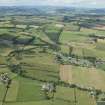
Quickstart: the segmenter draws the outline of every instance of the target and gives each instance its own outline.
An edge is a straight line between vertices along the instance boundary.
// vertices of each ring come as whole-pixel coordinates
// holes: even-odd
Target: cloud
[[[10,4],[15,2],[15,0],[0,0],[0,4]]]
[[[0,5],[51,5],[55,6],[53,5],[57,6],[55,5],[62,6],[66,5],[69,6],[84,7],[105,7],[105,0],[0,0]]]

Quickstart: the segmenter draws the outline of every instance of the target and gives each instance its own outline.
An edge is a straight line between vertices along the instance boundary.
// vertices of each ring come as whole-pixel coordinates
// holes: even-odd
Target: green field
[[[67,12],[62,12],[60,12],[52,15],[48,13],[35,16],[36,15],[29,15],[29,14],[25,16],[21,15],[11,15],[0,17],[1,21],[0,22],[0,78],[2,73],[7,73],[8,76],[12,81],[6,95],[4,102],[2,102],[4,98],[6,91],[6,85],[0,81],[0,105],[96,105],[96,98],[91,96],[89,91],[84,91],[74,87],[75,88],[68,87],[67,83],[71,84],[76,84],[80,85],[84,87],[91,87],[96,89],[100,89],[103,92],[105,92],[105,83],[104,85],[105,77],[105,30],[101,30],[99,26],[104,27],[104,23],[105,17],[103,16],[98,16],[94,19],[94,15],[80,16],[76,15],[72,13],[70,14]],[[54,95],[54,98],[46,99],[43,91],[42,90],[42,84],[51,82],[56,84],[56,91]],[[69,19],[64,20],[65,16]],[[51,97],[52,93],[47,94]],[[92,65],[87,66],[89,62]],[[72,20],[70,16],[73,16],[73,20]],[[96,96],[99,98],[100,94]],[[97,22],[97,19],[101,20]],[[54,11],[49,11],[52,13]]]
[[[6,101],[5,105],[29,105],[27,104],[34,105],[32,104],[44,105],[48,104],[48,105],[52,104],[57,105],[61,104],[62,105],[75,105],[74,100],[74,89],[67,88],[58,86],[57,89],[57,93],[56,93],[54,98],[52,102],[52,100],[48,100],[48,101],[44,99],[44,95],[42,91],[41,90],[41,84],[43,83],[40,83],[30,80],[18,77],[18,78],[15,79],[12,84],[7,94]],[[86,92],[83,92],[79,90],[76,90],[77,98],[77,105],[80,105],[86,103],[86,105],[94,105],[94,99],[90,99],[89,96],[90,95]],[[2,96],[5,91],[6,90],[2,90]],[[88,100],[90,101],[87,101]]]

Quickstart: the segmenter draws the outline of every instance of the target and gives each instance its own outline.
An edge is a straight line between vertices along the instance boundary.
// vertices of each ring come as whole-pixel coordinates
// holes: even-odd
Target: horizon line
[[[82,7],[76,6],[74,6],[70,5],[72,6],[64,5],[66,6],[62,5],[0,5],[0,7],[36,7],[34,6],[38,7],[38,6],[42,7],[46,6],[51,7],[61,7],[74,8],[80,8],[93,9],[105,9],[105,7],[86,7],[82,6],[84,7],[80,6]]]

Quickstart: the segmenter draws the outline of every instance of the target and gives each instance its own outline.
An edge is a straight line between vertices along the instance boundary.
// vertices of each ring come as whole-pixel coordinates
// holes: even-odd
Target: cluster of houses
[[[0,81],[5,84],[7,85],[11,84],[11,80],[8,75],[7,73],[1,73],[0,76]]]
[[[56,91],[56,84],[55,83],[51,83],[47,82],[42,85],[42,89],[41,89],[45,94],[46,99],[50,99],[49,94],[50,93],[52,93],[52,97],[50,98],[54,98],[54,94]]]

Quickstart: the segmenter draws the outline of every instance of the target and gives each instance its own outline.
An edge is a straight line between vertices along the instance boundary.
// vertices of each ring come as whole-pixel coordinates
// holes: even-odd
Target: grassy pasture
[[[19,79],[14,80],[13,85],[15,81],[15,84],[16,82],[16,80],[19,80],[19,84],[17,84],[16,86],[16,83],[12,88],[12,85],[10,89],[8,92],[6,99],[6,103],[3,105],[30,105],[28,104],[33,105],[52,105],[50,104],[57,105],[75,105],[74,100],[74,89],[70,88],[63,87],[59,86],[57,87],[57,91],[53,100],[54,101],[50,100],[45,100],[44,98],[44,94],[41,90],[41,83],[33,81],[26,79],[18,78]],[[76,89],[77,105],[95,105],[94,102],[95,102],[94,99],[91,98],[87,92],[83,92]],[[12,98],[11,96],[13,95],[14,97]],[[17,86],[17,85],[18,85],[18,89]]]
[[[22,67],[24,71],[25,69],[25,71],[24,75],[32,78],[26,78],[20,77],[15,74],[10,72],[11,71],[7,68],[0,68],[0,73],[4,72],[8,73],[8,74],[13,80],[6,97],[6,103],[3,105],[75,105],[74,100],[74,89],[65,87],[57,86],[57,91],[55,95],[54,101],[52,100],[45,100],[44,98],[44,94],[41,90],[41,85],[44,83],[37,81],[38,80],[54,81],[54,82],[58,81],[59,75],[59,65],[58,65],[55,60],[55,56],[51,53],[53,53],[53,51],[48,49],[48,53],[44,53],[42,52],[42,48],[38,49],[34,49],[34,53],[24,53],[21,62],[23,62],[27,65]],[[59,21],[59,17],[55,17],[55,16],[51,18],[49,17],[51,20],[44,19],[43,17],[41,18],[33,16],[34,17],[16,16],[15,18],[18,24],[16,28],[14,29],[8,28],[14,26],[9,22],[11,21],[7,21],[7,23],[1,23],[0,26],[1,26],[0,31],[1,35],[3,33],[13,34],[11,35],[16,36],[18,35],[22,37],[20,38],[26,38],[28,34],[29,35],[33,36],[32,35],[42,39],[50,43],[55,43],[50,39],[52,38],[50,37],[55,38],[54,34],[58,32],[60,28],[56,26],[57,22],[54,21]],[[69,43],[73,42],[74,44],[73,54],[80,56],[83,56],[83,52],[82,52],[84,49],[84,56],[89,56],[105,59],[104,45],[103,41],[96,44],[91,44],[85,43],[88,39],[88,35],[92,34],[101,35],[105,35],[105,31],[99,31],[99,30],[83,28],[79,31],[77,31],[78,27],[78,26],[71,24],[72,23],[68,24],[65,23],[64,30],[61,35],[60,38],[60,42],[66,44],[64,43]],[[69,66],[65,65],[63,68],[63,76],[66,76],[61,80],[66,79],[63,81],[71,83],[75,83],[86,86],[90,86],[95,87],[101,89],[105,91],[105,87],[104,83],[105,79],[105,72],[99,69],[73,66],[69,65]],[[89,93],[81,91],[76,89],[77,101],[77,105],[96,105],[94,99],[89,96]],[[6,63],[6,55],[12,50],[9,48],[4,48],[4,46],[0,48],[0,64],[5,63]],[[4,95],[5,90],[4,85],[0,83],[0,101],[1,101]],[[47,25],[48,22],[55,22],[52,25],[52,23],[47,26],[46,31],[50,34],[49,36],[44,33],[43,33],[42,29],[45,24]],[[61,52],[68,53],[69,49],[67,45],[61,45]],[[29,29],[23,31],[29,23],[32,24]],[[35,43],[36,43],[40,44],[45,43],[38,40],[36,41],[35,39]],[[36,80],[32,80],[34,77]],[[3,28],[1,27],[5,27],[5,29]],[[27,34],[26,36],[23,34]],[[26,24],[24,25],[21,24]],[[29,47],[28,45],[27,48]]]
[[[105,60],[105,55],[104,51],[105,47],[104,49],[105,44],[100,42],[99,42],[95,44],[78,43],[73,43],[73,44],[70,42],[71,45],[73,45],[73,52],[72,53],[81,57],[83,57],[83,53],[84,51],[84,56],[87,57],[97,57],[95,58]],[[69,52],[69,47],[66,45],[61,45],[61,52],[66,53],[68,54]]]
[[[53,81],[51,80],[57,81],[58,79],[59,72],[58,74],[59,70],[59,68],[58,63],[57,65],[55,61],[54,63],[54,55],[48,54],[43,54],[45,53],[40,54],[36,53],[36,55],[31,57],[30,56],[26,57],[25,56],[23,61],[28,65],[23,67],[23,69],[27,72],[23,74],[25,75],[33,78],[40,79],[38,80],[42,79],[41,80]]]
[[[64,31],[61,36],[60,38],[60,42],[63,43],[71,42],[72,41],[78,42],[82,42],[87,39],[86,38],[86,37],[82,35],[81,34],[80,32],[76,32],[68,31]]]
[[[86,41],[86,40],[89,34],[90,36],[90,34],[103,35],[104,36],[105,35],[105,31],[94,30],[92,29],[83,28],[79,31],[70,31],[64,30],[64,31],[61,36],[60,39],[61,43],[70,42],[68,41],[82,42]]]
[[[105,51],[105,43],[100,42],[96,44],[96,49],[101,51]]]
[[[41,86],[40,85],[38,86],[39,85],[33,82],[28,83],[30,82],[27,83],[21,82],[20,81],[19,85],[17,99],[17,101],[21,101],[19,102],[23,101],[21,102],[28,101],[37,101],[44,100],[44,96],[41,90]]]
[[[3,98],[5,90],[5,86],[1,83],[0,84],[0,103],[3,99]]]

